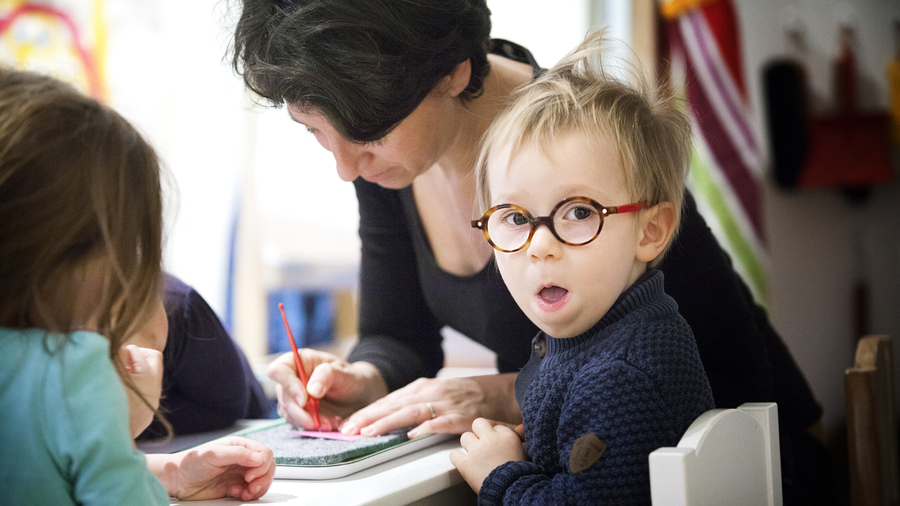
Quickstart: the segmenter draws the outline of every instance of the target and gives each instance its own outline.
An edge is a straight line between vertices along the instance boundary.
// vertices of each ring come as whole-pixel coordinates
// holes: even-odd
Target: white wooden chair
[[[676,448],[661,448],[651,453],[649,459],[652,502],[654,506],[682,506],[759,505],[782,506],[781,470],[777,414],[777,405],[773,403],[746,403],[735,409],[713,409],[699,416],[687,430]]]

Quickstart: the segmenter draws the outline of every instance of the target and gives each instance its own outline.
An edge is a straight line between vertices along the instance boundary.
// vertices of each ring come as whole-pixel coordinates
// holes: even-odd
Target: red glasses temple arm
[[[627,204],[608,208],[609,210],[609,214],[614,214],[634,212],[639,211],[643,209],[649,205],[645,203],[639,202],[637,203]]]

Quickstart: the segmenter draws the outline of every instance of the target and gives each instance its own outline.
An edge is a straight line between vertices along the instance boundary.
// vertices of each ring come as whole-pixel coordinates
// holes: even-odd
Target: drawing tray
[[[281,419],[268,424],[243,430],[230,435],[243,437],[263,443],[273,450],[276,464],[275,479],[306,479],[315,480],[339,478],[459,436],[449,434],[432,434],[412,440],[406,439],[405,430],[392,434],[353,441],[344,441],[310,438],[290,433],[293,427]]]

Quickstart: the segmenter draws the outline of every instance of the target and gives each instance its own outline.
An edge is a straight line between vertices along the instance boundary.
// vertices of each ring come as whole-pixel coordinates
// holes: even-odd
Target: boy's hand
[[[524,424],[516,424],[488,419],[487,420],[490,424],[495,427],[499,426],[503,426],[508,428],[514,432],[519,436],[521,441],[524,443],[525,439],[524,430]]]
[[[527,447],[525,443],[524,424],[518,424],[518,425],[510,423],[493,420],[488,419],[487,421],[494,427],[501,426],[507,427],[518,435],[522,444],[523,450],[527,456]]]
[[[467,453],[455,449],[450,454],[451,463],[458,468],[463,477],[473,490],[478,493],[485,479],[493,469],[509,461],[527,460],[522,441],[518,433],[504,424],[494,424],[490,421],[483,418],[477,418],[472,425],[472,432],[465,432],[460,439],[460,443]]]
[[[527,446],[525,442],[524,425],[520,424],[513,428],[513,430],[519,437],[522,444],[523,450],[527,456]]]
[[[158,408],[162,390],[163,368],[163,361],[162,354],[158,351],[133,345],[126,345],[119,349],[119,355],[133,383],[144,396],[151,406],[147,406],[136,393],[126,387],[129,412],[129,427],[132,438],[137,437],[153,420],[154,410]]]
[[[256,500],[265,494],[272,483],[276,466],[270,449],[258,442],[238,437],[229,437],[213,441],[192,449],[173,454],[157,454],[147,455],[148,466],[160,480],[170,495],[183,500],[202,500],[229,497],[234,497],[244,501]]]

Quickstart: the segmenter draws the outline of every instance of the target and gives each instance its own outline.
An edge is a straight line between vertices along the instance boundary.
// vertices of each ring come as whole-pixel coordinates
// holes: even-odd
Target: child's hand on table
[[[272,483],[276,466],[270,449],[258,442],[238,437],[226,437],[202,445],[198,447],[173,454],[146,454],[148,467],[160,480],[170,495],[183,500],[202,500],[229,497],[234,497],[244,501],[256,500],[265,494]]]
[[[521,425],[514,430],[509,425],[478,418],[472,423],[472,432],[465,432],[460,439],[460,443],[467,453],[455,449],[450,454],[450,460],[473,490],[478,493],[485,478],[497,467],[507,462],[528,459],[523,443],[523,434]]]

